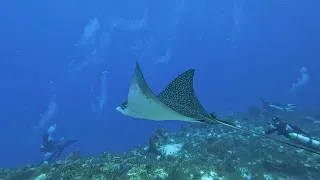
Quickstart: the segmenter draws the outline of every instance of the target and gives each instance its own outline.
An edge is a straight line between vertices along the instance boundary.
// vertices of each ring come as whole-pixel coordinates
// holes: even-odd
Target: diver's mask
[[[272,120],[272,122],[267,124],[269,125],[267,126],[270,126],[272,128],[277,128],[281,123],[281,121],[279,117],[273,117]]]

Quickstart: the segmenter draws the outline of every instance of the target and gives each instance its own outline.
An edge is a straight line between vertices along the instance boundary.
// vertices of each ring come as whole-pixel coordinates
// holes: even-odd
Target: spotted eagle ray
[[[214,113],[209,113],[203,108],[196,95],[193,86],[193,82],[195,70],[194,69],[190,69],[184,72],[177,77],[159,94],[155,95],[149,87],[143,75],[138,62],[136,62],[135,70],[129,90],[127,101],[124,101],[121,106],[115,109],[124,115],[135,118],[154,120],[159,121],[170,120],[194,122],[213,124],[221,124],[236,129],[247,132],[291,146],[313,153],[320,155],[320,153],[297,145],[268,136],[262,133],[255,132],[235,125],[235,124],[223,120],[217,119]]]

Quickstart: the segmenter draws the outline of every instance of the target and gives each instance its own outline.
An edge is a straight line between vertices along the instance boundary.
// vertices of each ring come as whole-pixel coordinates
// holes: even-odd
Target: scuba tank
[[[300,134],[293,132],[291,133],[289,133],[289,137],[293,140],[299,143],[307,145],[313,148],[320,149],[320,141],[306,136],[307,135]]]

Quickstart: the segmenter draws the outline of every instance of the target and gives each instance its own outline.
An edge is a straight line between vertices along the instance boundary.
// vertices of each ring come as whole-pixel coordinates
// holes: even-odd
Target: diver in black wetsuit
[[[274,103],[270,101],[262,99],[261,102],[263,106],[267,111],[272,112],[288,112],[295,111],[295,104],[289,104],[285,105],[278,103]]]
[[[304,131],[297,127],[287,123],[283,123],[279,117],[273,117],[272,119],[272,123],[271,123],[268,125],[272,128],[264,132],[267,134],[271,134],[275,132],[277,132],[278,135],[282,135],[289,139],[298,143],[314,149],[320,149],[320,141],[312,138]]]
[[[45,153],[44,158],[44,164],[47,164],[54,161],[59,158],[64,149],[65,148],[76,142],[76,140],[70,140],[64,141],[64,139],[63,138],[59,140],[54,140],[51,138],[49,133],[45,133],[42,137],[42,144],[40,150],[40,151]]]

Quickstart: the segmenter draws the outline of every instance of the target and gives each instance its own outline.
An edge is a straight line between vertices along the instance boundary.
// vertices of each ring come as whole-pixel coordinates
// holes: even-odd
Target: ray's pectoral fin
[[[178,76],[157,96],[164,104],[180,114],[181,114],[192,119],[191,123],[192,122],[203,122],[205,117],[212,117],[203,107],[199,101],[195,93],[193,85],[194,80],[194,76],[195,70],[193,69],[189,69]],[[185,119],[181,119],[182,121]]]

